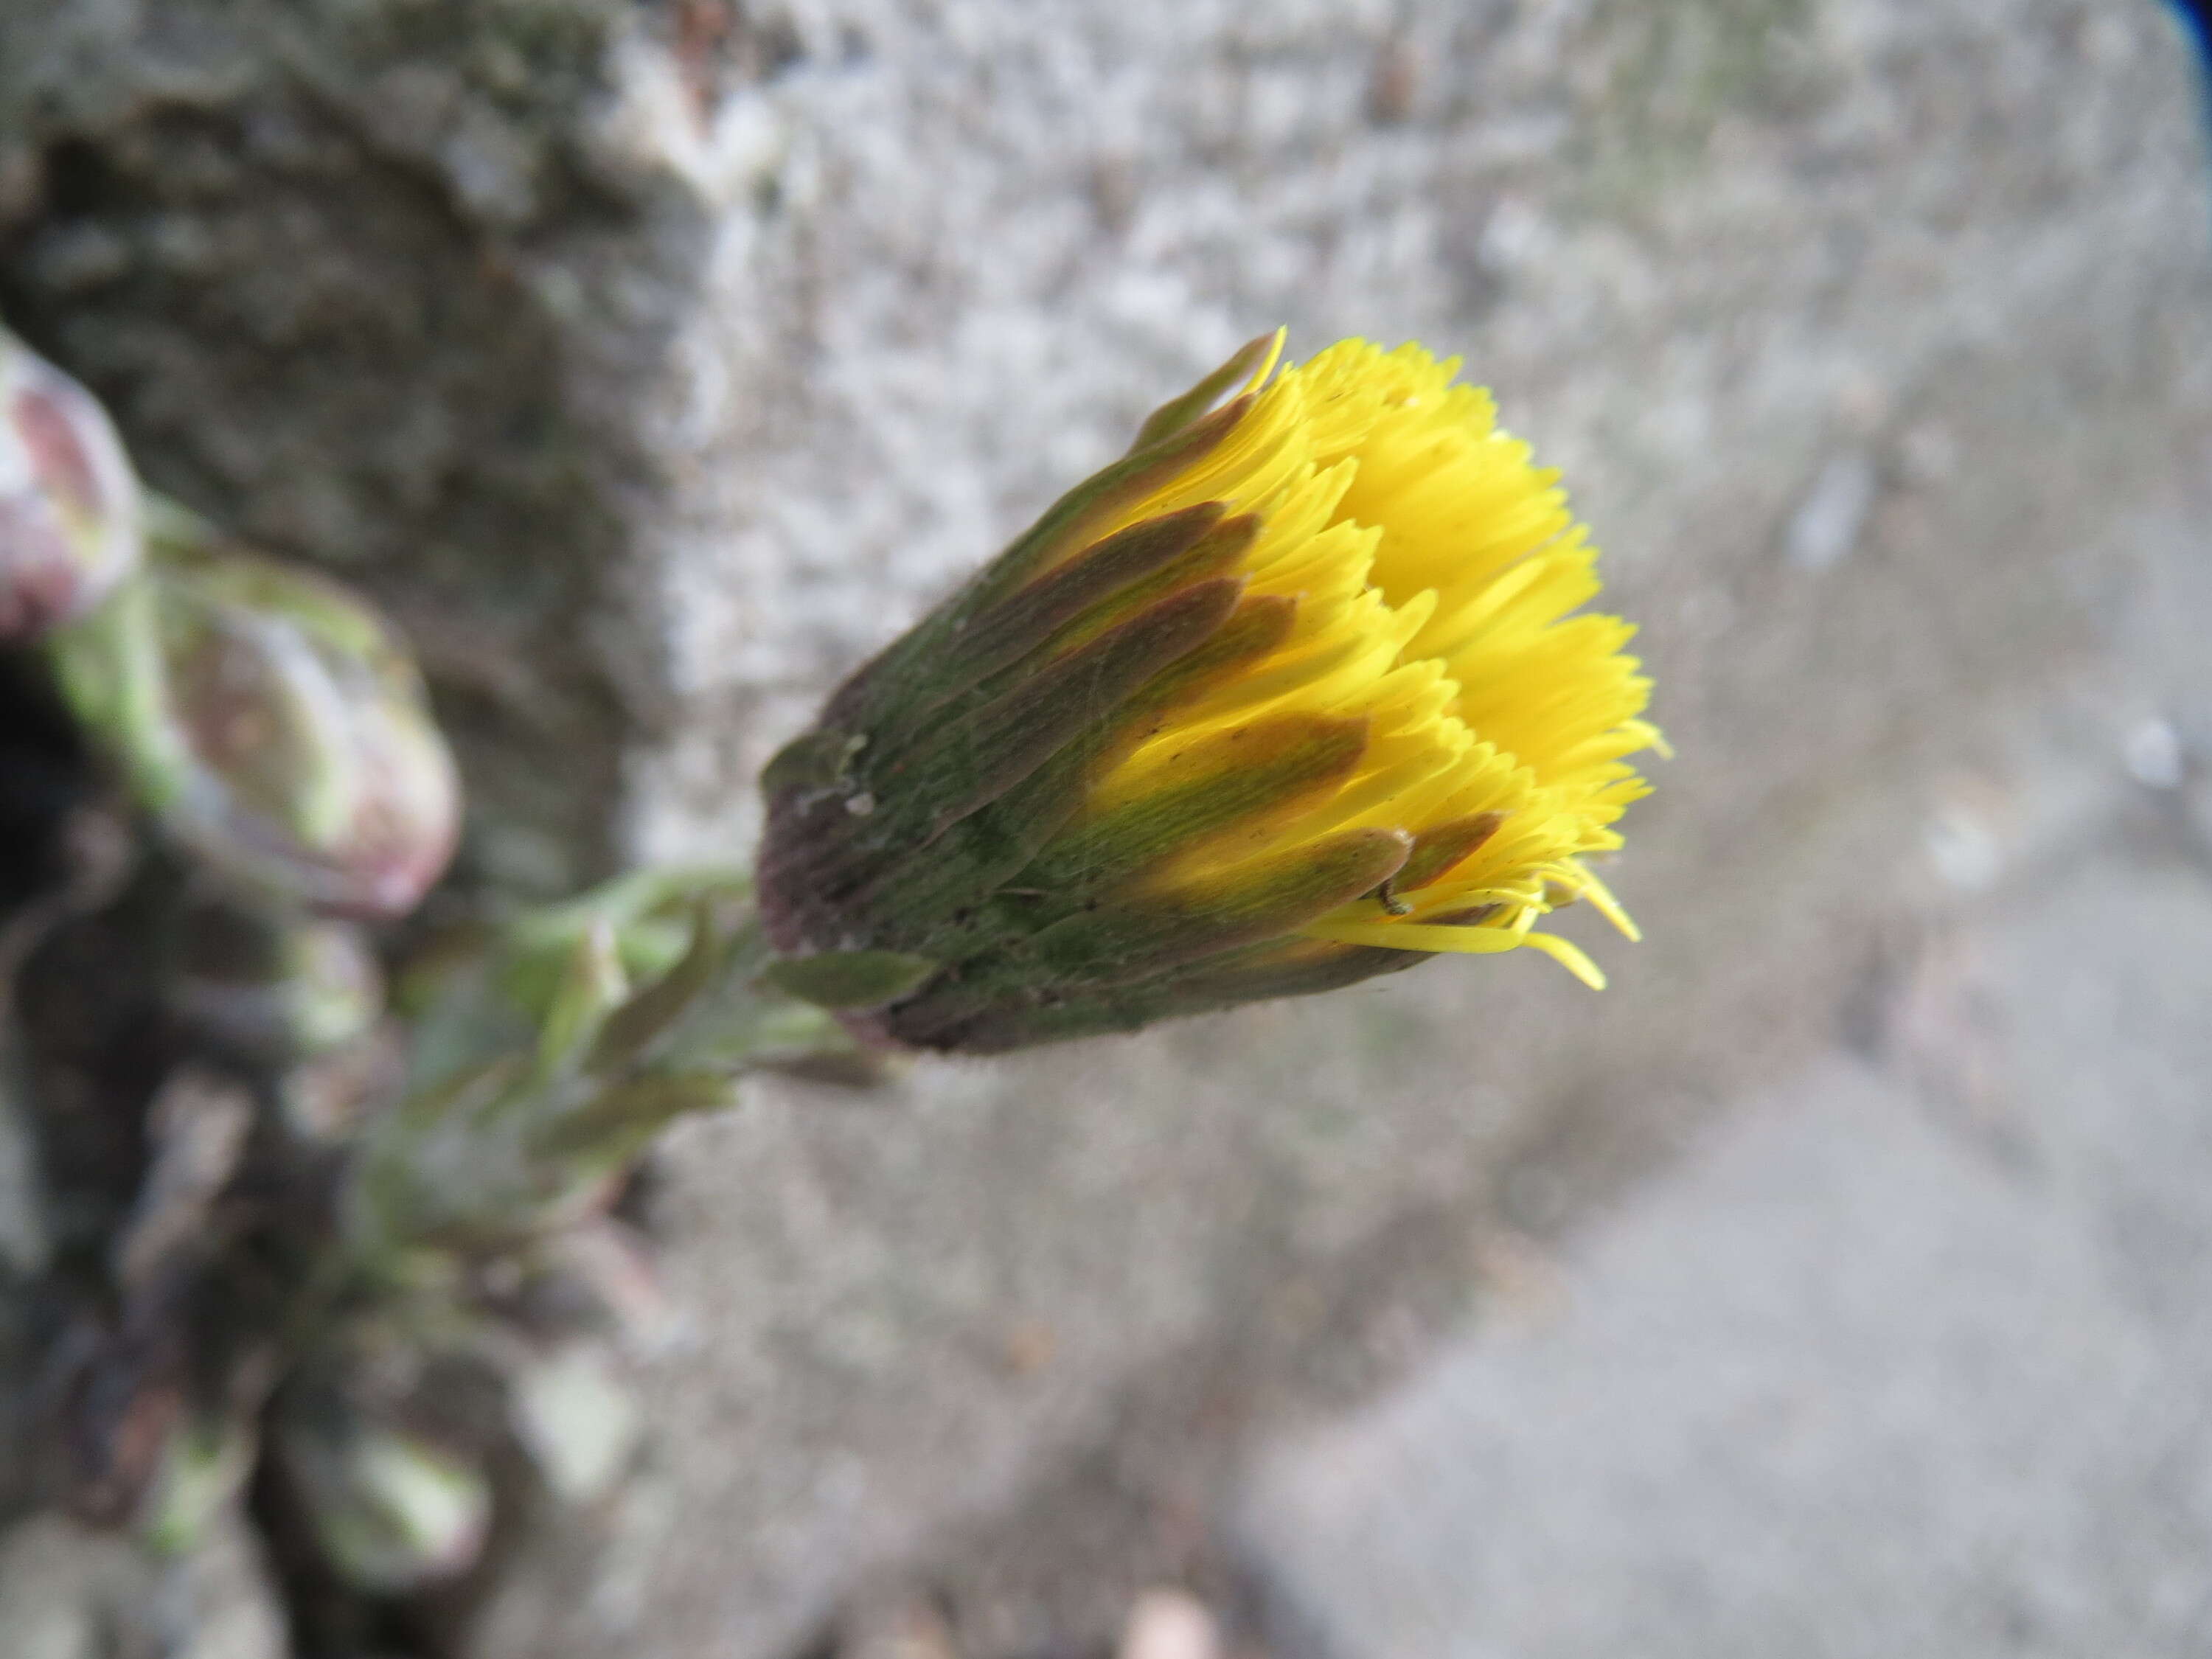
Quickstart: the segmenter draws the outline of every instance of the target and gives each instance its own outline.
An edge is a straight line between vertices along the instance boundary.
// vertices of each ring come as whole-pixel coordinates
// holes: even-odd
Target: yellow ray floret
[[[1187,848],[1146,881],[1156,890],[1195,888],[1347,830],[1396,830],[1413,838],[1413,852],[1394,882],[1303,927],[1312,939],[1426,951],[1493,952],[1532,945],[1595,986],[1603,979],[1581,951],[1534,927],[1558,905],[1584,898],[1632,939],[1634,927],[1583,859],[1620,845],[1614,822],[1648,787],[1626,757],[1662,741],[1643,716],[1650,685],[1623,648],[1635,630],[1617,617],[1576,612],[1599,591],[1595,552],[1551,472],[1534,466],[1528,446],[1498,429],[1488,393],[1454,381],[1459,365],[1410,343],[1389,351],[1355,338],[1274,374],[1281,336],[1248,387],[1257,400],[1224,443],[1123,513],[1113,529],[1207,501],[1257,516],[1261,526],[1239,565],[1248,597],[1295,601],[1295,623],[1273,652],[1188,704],[1097,783],[1101,799],[1139,794],[1197,741],[1265,715],[1307,714],[1364,720],[1368,742],[1356,767],[1324,794]]]

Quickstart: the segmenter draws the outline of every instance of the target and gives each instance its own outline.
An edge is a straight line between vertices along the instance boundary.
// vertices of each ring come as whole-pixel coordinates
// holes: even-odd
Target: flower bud
[[[149,569],[53,642],[63,687],[75,711],[118,759],[137,796],[182,848],[244,891],[338,915],[377,920],[406,914],[445,867],[456,842],[460,801],[455,766],[431,716],[416,668],[393,632],[367,605],[329,580],[260,558],[172,508],[155,515]]]
[[[135,475],[105,410],[82,386],[0,329],[0,644],[29,641],[93,608],[139,563],[139,490]]]
[[[1258,340],[1146,423],[1133,452],[1070,493],[964,588],[852,678],[768,769],[760,900],[787,991],[815,997],[875,1037],[914,1046],[985,1052],[1351,982],[1434,954],[1538,947],[1599,983],[1585,957],[1534,923],[1581,896],[1626,924],[1583,857],[1620,844],[1612,824],[1645,787],[1624,757],[1657,741],[1624,623],[1573,612],[1597,591],[1593,551],[1550,475],[1496,426],[1489,398],[1415,345],[1389,352],[1351,340],[1270,380],[1280,337]]]
[[[489,1486],[483,1473],[471,1462],[336,1390],[300,1389],[277,1414],[275,1447],[317,1544],[331,1567],[352,1587],[374,1592],[396,1592],[453,1576],[472,1565],[483,1545],[492,1508]]]

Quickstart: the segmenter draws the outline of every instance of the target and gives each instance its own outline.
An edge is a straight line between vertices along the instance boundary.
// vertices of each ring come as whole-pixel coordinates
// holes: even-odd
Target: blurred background
[[[665,1146],[649,1200],[680,1335],[647,1371],[653,1441],[617,1498],[517,1540],[496,1565],[465,1658],[1510,1659],[2203,1654],[2212,1632],[2212,182],[2199,78],[2176,14],[2133,0],[12,0],[0,42],[0,313],[106,400],[151,483],[374,593],[415,639],[471,791],[464,889],[544,896],[638,860],[741,854],[755,830],[754,771],[828,688],[1237,342],[1283,321],[1297,357],[1349,333],[1462,354],[1592,523],[1676,748],[1608,874],[1647,942],[1580,933],[1614,981],[1596,997],[1534,955],[1429,966],[1334,995],[992,1064],[929,1063],[865,1099],[780,1084]],[[49,1516],[0,1533],[0,1634],[77,1628],[52,1609],[134,1595],[94,1540]],[[275,1659],[282,1612],[248,1539],[203,1578],[202,1659]]]

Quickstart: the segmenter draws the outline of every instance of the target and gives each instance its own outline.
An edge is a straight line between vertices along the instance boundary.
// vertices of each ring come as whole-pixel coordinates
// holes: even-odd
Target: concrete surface
[[[1455,1352],[1393,1397],[1273,1453],[1243,1497],[1243,1535],[1287,1626],[1337,1659],[1565,1659],[1591,1654],[1878,1659],[2202,1655],[2212,1626],[2212,780],[2195,775],[2110,804],[1934,938],[1894,986],[1873,1055],[1835,1055],[1730,1115],[1677,1165],[1564,1244]],[[2212,672],[2199,663],[2196,710],[2212,714]]]
[[[1680,748],[1613,875],[1650,942],[1600,951],[1616,987],[1598,1001],[1539,962],[1441,965],[1340,997],[986,1068],[930,1066],[873,1106],[784,1091],[673,1139],[659,1219],[691,1337],[650,1378],[658,1470],[609,1516],[534,1540],[501,1583],[480,1652],[775,1655],[810,1635],[871,1574],[922,1570],[1097,1459],[1172,1487],[1170,1424],[1206,1422],[1228,1367],[1239,1422],[1372,1384],[1466,1314],[1484,1244],[1504,1223],[1540,1230],[1666,1153],[1736,1091],[1818,1049],[1909,896],[1888,878],[1936,822],[1960,869],[1988,862],[1978,770],[2030,695],[2106,650],[2115,594],[2159,580],[2212,508],[2212,294],[2194,88],[2150,0],[1694,0],[1694,3],[912,0],[416,4],[411,0],[24,0],[0,58],[0,301],[25,333],[106,396],[154,480],[288,553],[325,559],[381,594],[414,629],[475,792],[467,878],[502,892],[554,888],[626,857],[730,850],[750,834],[750,773],[824,688],[1225,348],[1280,318],[1301,353],[1349,331],[1464,349],[1519,430],[1568,472],[1662,687],[1657,712]],[[1392,1334],[1346,1342],[1331,1310],[1357,1307]]]

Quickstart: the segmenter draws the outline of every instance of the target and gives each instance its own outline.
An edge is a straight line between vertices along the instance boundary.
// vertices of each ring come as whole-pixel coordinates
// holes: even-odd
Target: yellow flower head
[[[896,983],[902,994],[868,1018],[872,1030],[925,1046],[994,1048],[1352,981],[1437,952],[1543,949],[1594,985],[1603,981],[1581,951],[1536,926],[1558,904],[1585,896],[1632,936],[1626,917],[1582,859],[1620,844],[1613,824],[1646,787],[1626,757],[1659,742],[1623,621],[1575,612],[1598,591],[1594,550],[1550,474],[1496,425],[1492,401],[1422,349],[1346,341],[1278,374],[1280,334],[1255,343],[1146,424],[1131,454],[1072,493],[965,589],[843,687],[815,727],[771,765],[763,904],[780,948],[856,963],[855,985]],[[886,951],[910,965],[882,980]]]

